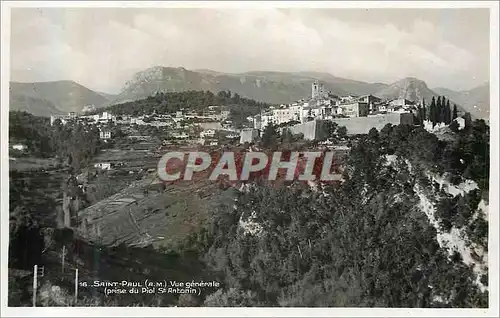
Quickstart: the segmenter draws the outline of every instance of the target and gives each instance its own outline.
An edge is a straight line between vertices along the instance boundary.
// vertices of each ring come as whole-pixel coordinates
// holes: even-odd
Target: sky
[[[254,9],[208,8],[13,8],[11,12],[11,80],[25,82],[61,80],[73,80],[96,91],[118,94],[124,83],[136,72],[155,66],[183,67],[187,69],[209,69],[222,72],[235,73],[250,71],[314,71],[327,72],[333,75],[362,81],[390,83],[409,76],[424,80],[431,87],[444,87],[456,90],[466,90],[489,81],[489,9],[374,9],[258,8]]]

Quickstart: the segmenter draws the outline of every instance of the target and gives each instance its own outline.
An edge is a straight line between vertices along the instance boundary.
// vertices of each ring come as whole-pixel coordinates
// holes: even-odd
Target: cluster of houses
[[[71,112],[66,115],[52,115],[50,118],[50,122],[51,126],[52,126],[59,122],[60,124],[65,125],[71,122],[77,122],[96,125],[100,128],[100,138],[106,141],[112,138],[111,130],[107,128],[108,124],[117,122],[117,117],[108,112],[103,112],[99,114],[91,115],[80,115],[75,112]],[[84,109],[85,109],[90,106],[85,106]]]
[[[93,124],[105,124],[113,122],[116,122],[116,116],[114,116],[108,112],[104,112],[100,114],[90,115],[79,115],[75,112],[71,112],[66,115],[52,115],[50,118],[50,123],[52,127],[58,120],[62,125],[64,125],[71,121],[82,122]]]
[[[217,145],[221,134],[230,139],[240,138],[240,143],[255,141],[269,123],[284,126],[298,125],[320,120],[334,120],[350,126],[351,122],[343,120],[359,118],[356,122],[356,126],[364,126],[362,118],[391,115],[411,113],[417,106],[411,101],[404,99],[399,99],[387,101],[373,95],[355,96],[338,96],[326,90],[321,82],[315,81],[311,87],[311,97],[290,104],[271,107],[255,116],[247,118],[252,127],[239,130],[233,128],[230,119],[230,110],[224,106],[210,106],[206,109],[202,110],[183,109],[172,114],[158,114],[154,111],[151,115],[134,116],[126,115],[116,116],[106,111],[96,114],[88,114],[89,110],[95,113],[95,107],[86,106],[82,115],[71,113],[65,116],[51,116],[51,126],[58,120],[63,124],[73,120],[98,125],[100,129],[100,138],[105,141],[114,138],[108,124],[116,124],[128,126],[137,125],[141,126],[145,125],[157,127],[164,127],[168,129],[168,139],[178,143],[210,145]],[[371,121],[366,119],[366,126],[370,125]]]
[[[112,132],[109,126],[116,125],[132,126],[135,125],[142,126],[163,127],[167,128],[169,138],[189,142],[194,142],[206,145],[217,145],[217,131],[224,131],[227,138],[239,138],[239,130],[233,129],[231,121],[229,119],[230,113],[229,108],[222,106],[209,106],[206,110],[200,111],[187,110],[183,109],[171,114],[157,114],[156,111],[149,115],[134,116],[128,115],[114,115],[106,111],[96,114],[88,114],[88,112],[96,109],[86,105],[81,115],[74,112],[65,115],[51,116],[49,124],[54,125],[58,122],[64,125],[70,122],[78,122],[98,126],[100,130],[100,138],[107,141],[113,138]]]
[[[303,99],[299,101],[287,105],[283,104],[277,107],[272,107],[266,111],[252,118],[253,124],[255,129],[262,130],[271,123],[278,125],[289,123],[304,123],[313,120],[331,120],[337,118],[364,117],[384,115],[388,113],[407,113],[417,106],[414,102],[404,99],[399,99],[388,101],[383,100],[373,95],[355,96],[338,96],[326,91],[321,83],[315,82],[312,85],[311,98],[307,100]]]

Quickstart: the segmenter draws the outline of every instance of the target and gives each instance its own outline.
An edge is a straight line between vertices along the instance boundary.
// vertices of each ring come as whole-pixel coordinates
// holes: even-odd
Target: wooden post
[[[62,252],[62,257],[61,255],[62,261],[62,271],[64,274],[65,260],[65,245],[63,245]]]
[[[75,289],[74,304],[76,307],[77,302],[78,292],[78,267],[75,271]]]
[[[32,303],[33,301],[33,307],[36,307],[36,303],[37,285],[38,266],[34,264],[33,280],[33,298]]]

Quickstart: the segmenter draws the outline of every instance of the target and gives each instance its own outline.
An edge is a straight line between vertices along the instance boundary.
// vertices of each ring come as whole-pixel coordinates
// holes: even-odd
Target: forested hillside
[[[233,122],[234,126],[238,127],[245,122],[248,116],[253,116],[259,113],[261,109],[267,108],[269,104],[242,97],[236,93],[229,91],[222,91],[217,94],[207,91],[187,91],[183,92],[179,92],[157,93],[156,95],[135,101],[110,106],[107,110],[117,115],[146,115],[154,113],[163,114],[173,113],[182,109],[186,110],[203,112],[208,109],[208,106],[227,106],[230,111],[230,118]]]
[[[113,105],[108,108],[111,112],[118,115],[125,114],[135,115],[148,114],[155,112],[159,114],[171,113],[182,109],[203,110],[212,105],[219,106],[235,105],[240,106],[247,106],[253,108],[264,107],[268,104],[245,98],[242,97],[229,91],[221,91],[216,95],[209,91],[186,91],[184,92],[175,92],[161,93],[142,99],[136,101]]]
[[[233,205],[223,204],[213,212],[211,226],[194,240],[196,248],[204,249],[207,263],[225,278],[226,288],[209,296],[204,303],[209,306],[323,306],[416,307],[488,307],[487,242],[487,211],[489,160],[489,129],[483,121],[475,121],[473,126],[458,132],[453,142],[442,141],[423,129],[406,126],[386,126],[380,133],[374,130],[358,141],[351,151],[342,185],[338,187],[324,186],[317,190],[300,184],[279,188],[261,185],[239,193]],[[438,176],[446,180],[437,182]]]

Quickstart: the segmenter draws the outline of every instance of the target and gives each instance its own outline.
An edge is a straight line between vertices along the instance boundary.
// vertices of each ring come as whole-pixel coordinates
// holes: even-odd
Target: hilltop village
[[[325,90],[324,85],[316,81],[312,84],[311,91],[311,97],[308,99],[304,99],[288,105],[283,104],[278,107],[272,107],[255,118],[255,128],[265,128],[270,122],[278,125],[290,122],[297,122],[302,123],[316,119],[331,120],[342,118],[381,116],[390,113],[409,113],[416,109],[416,103],[405,99],[397,99],[389,101],[383,100],[373,95],[355,96],[350,95],[346,96],[337,96]]]
[[[295,134],[303,134],[305,140],[316,140],[321,138],[316,128],[317,124],[323,121],[331,121],[345,127],[349,135],[366,133],[372,128],[382,129],[388,122],[395,125],[402,123],[413,124],[414,115],[418,110],[418,104],[406,99],[384,100],[373,95],[355,96],[338,96],[326,91],[322,83],[316,81],[311,84],[311,96],[289,104],[282,104],[260,109],[256,115],[246,117],[243,127],[235,127],[231,119],[230,107],[213,105],[201,111],[190,109],[183,109],[167,114],[158,114],[154,111],[147,115],[116,115],[106,110],[100,111],[91,105],[85,106],[80,114],[75,112],[62,116],[51,116],[50,125],[78,122],[99,126],[100,131],[100,138],[106,141],[114,139],[112,127],[120,126],[126,132],[130,127],[147,126],[162,128],[168,130],[168,137],[165,142],[172,140],[179,144],[196,144],[216,146],[221,144],[221,136],[228,140],[238,141],[242,144],[246,142],[254,142],[262,133],[268,125],[272,124],[281,128],[288,127]],[[137,139],[147,139],[147,136],[128,134],[128,138]]]

